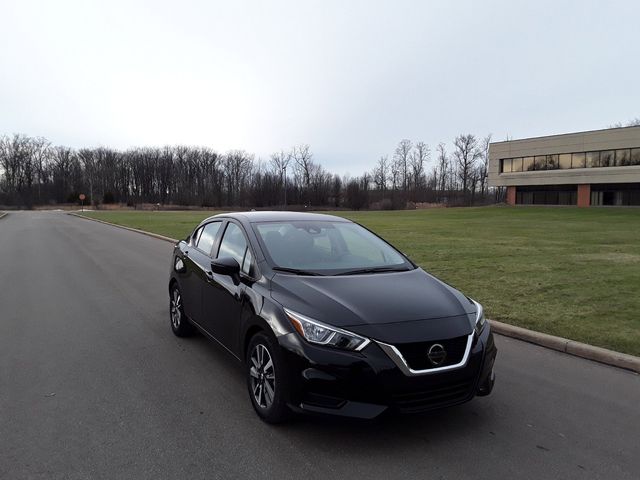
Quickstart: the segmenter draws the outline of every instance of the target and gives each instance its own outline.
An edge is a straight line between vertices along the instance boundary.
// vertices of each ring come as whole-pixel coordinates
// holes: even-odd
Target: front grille
[[[395,346],[400,352],[411,369],[416,370],[423,370],[448,366],[457,364],[463,359],[468,338],[467,336],[463,336],[445,340],[397,344]],[[428,350],[435,344],[441,344],[446,352],[446,356],[444,362],[437,366],[432,364],[428,357]]]
[[[401,393],[396,393],[392,395],[393,402],[400,412],[407,413],[414,413],[456,404],[461,403],[470,399],[472,395],[473,379],[469,380],[445,384],[441,384],[428,389],[417,392]]]

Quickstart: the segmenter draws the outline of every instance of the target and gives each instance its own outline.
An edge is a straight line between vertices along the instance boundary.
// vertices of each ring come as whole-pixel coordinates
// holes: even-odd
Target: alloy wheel
[[[181,300],[181,296],[179,291],[176,287],[173,292],[170,304],[170,309],[172,325],[176,330],[180,328],[181,320],[181,307],[182,309]]]
[[[275,396],[275,373],[273,361],[268,349],[265,345],[258,343],[253,349],[250,358],[251,365],[249,370],[251,390],[256,404],[261,408],[268,409],[273,403]]]

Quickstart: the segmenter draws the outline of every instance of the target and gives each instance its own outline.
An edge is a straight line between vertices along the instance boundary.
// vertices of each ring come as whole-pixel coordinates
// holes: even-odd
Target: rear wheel
[[[170,311],[171,327],[174,334],[179,337],[184,337],[192,335],[194,332],[194,328],[185,315],[182,300],[182,296],[178,286],[175,282],[170,289]]]
[[[290,411],[286,404],[288,386],[280,354],[280,348],[273,336],[260,332],[251,339],[247,350],[246,367],[247,383],[250,397],[253,407],[260,418],[269,423],[280,423],[286,420],[290,415]]]

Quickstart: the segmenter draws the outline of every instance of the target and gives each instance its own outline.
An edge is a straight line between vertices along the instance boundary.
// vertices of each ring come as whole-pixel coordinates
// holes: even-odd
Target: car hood
[[[476,307],[460,292],[417,267],[411,271],[344,276],[298,276],[277,273],[272,279],[271,295],[273,299],[285,307],[330,325],[341,327],[360,327],[351,329],[370,336],[389,337],[387,325],[401,323],[406,325],[396,325],[393,330],[410,333],[415,325],[420,331],[432,330],[433,335],[445,338],[469,334],[472,330],[471,319]]]

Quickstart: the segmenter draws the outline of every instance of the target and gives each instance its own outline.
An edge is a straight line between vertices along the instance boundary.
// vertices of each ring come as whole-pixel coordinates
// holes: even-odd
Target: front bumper
[[[476,395],[488,395],[492,390],[494,381],[493,366],[497,352],[488,323],[478,338],[474,338],[466,363],[461,367],[447,371],[423,375],[409,376],[402,372],[377,343],[373,342],[360,352],[349,352],[311,345],[303,340],[295,333],[284,335],[279,340],[283,350],[291,389],[288,404],[294,411],[338,415],[361,418],[373,418],[387,410],[409,413],[421,412],[455,405],[469,401]]]

